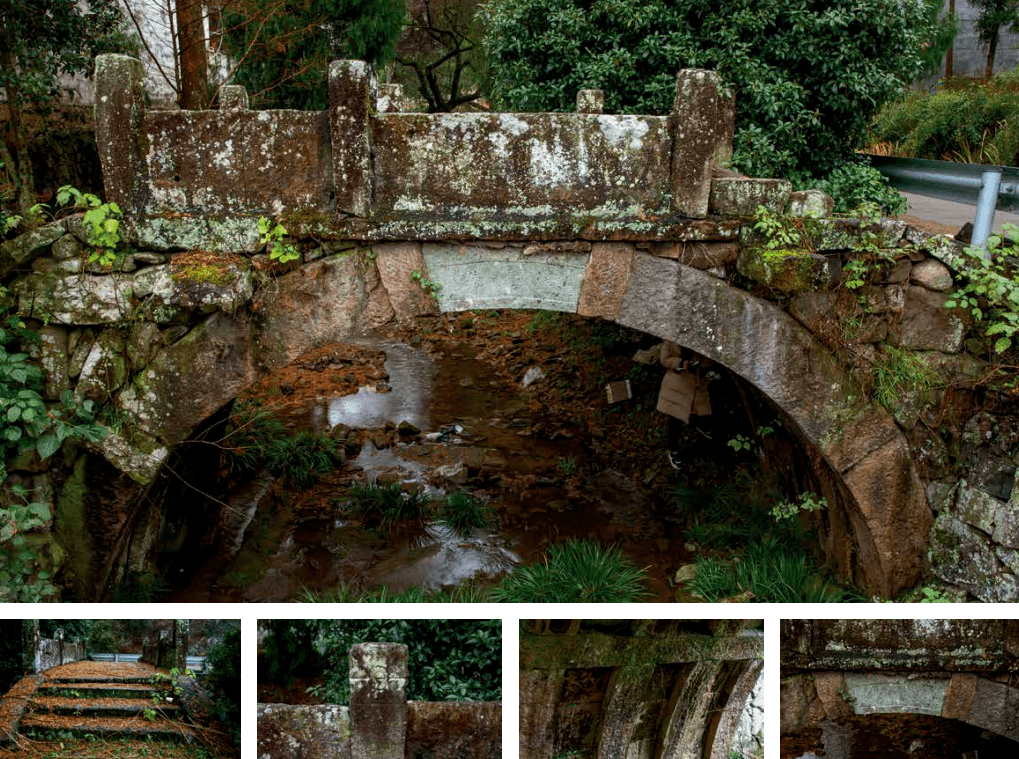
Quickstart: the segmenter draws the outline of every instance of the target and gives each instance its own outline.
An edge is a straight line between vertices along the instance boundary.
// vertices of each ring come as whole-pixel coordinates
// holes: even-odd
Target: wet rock
[[[417,436],[421,434],[420,428],[407,421],[401,421],[397,428],[397,433],[404,438]]]
[[[533,366],[525,372],[522,382],[523,387],[527,387],[539,380],[545,378],[545,372],[540,366]]]
[[[465,484],[468,478],[468,473],[462,461],[454,462],[456,463],[438,467],[435,471],[437,477],[444,481],[450,482],[456,484]]]

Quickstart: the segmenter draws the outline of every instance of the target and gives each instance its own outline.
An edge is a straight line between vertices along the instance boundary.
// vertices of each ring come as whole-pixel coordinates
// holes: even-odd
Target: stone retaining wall
[[[455,759],[468,756],[479,759],[502,759],[502,734],[501,703],[451,702],[443,703],[407,702],[405,692],[408,675],[406,646],[399,644],[366,643],[353,646],[350,653],[351,706],[297,706],[274,704],[258,704],[258,756],[262,759]]]

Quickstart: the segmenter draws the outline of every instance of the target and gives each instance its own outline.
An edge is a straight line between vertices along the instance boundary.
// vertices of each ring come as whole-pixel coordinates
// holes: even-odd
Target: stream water
[[[281,601],[299,599],[303,590],[332,591],[341,583],[358,588],[386,587],[396,593],[415,585],[429,593],[474,579],[489,581],[521,564],[540,560],[550,543],[574,536],[620,546],[638,566],[647,566],[655,601],[675,600],[667,578],[689,558],[680,525],[659,516],[649,491],[612,467],[612,461],[594,461],[582,427],[532,411],[520,388],[497,373],[490,364],[475,357],[475,346],[456,342],[428,351],[398,341],[364,342],[365,349],[384,350],[387,380],[345,396],[325,397],[308,409],[306,427],[325,432],[337,426],[376,431],[388,424],[411,423],[423,432],[413,440],[379,448],[369,432],[359,454],[301,498],[272,498],[264,481],[252,483],[232,501],[236,515],[210,559],[193,572],[182,572],[172,600],[207,601]],[[498,518],[494,527],[463,538],[438,523],[405,533],[381,535],[356,528],[345,519],[343,494],[352,482],[404,483],[436,496],[464,486],[491,506]],[[539,423],[545,432],[535,435]]]

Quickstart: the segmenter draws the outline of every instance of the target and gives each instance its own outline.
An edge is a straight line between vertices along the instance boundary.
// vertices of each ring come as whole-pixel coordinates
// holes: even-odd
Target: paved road
[[[910,205],[907,215],[913,216],[949,227],[956,233],[965,223],[974,221],[975,211],[975,205],[972,206],[923,196],[912,193],[902,193],[907,199]],[[994,224],[994,232],[1000,232],[1003,223],[1010,222],[1019,225],[1019,214],[998,211],[995,215]]]

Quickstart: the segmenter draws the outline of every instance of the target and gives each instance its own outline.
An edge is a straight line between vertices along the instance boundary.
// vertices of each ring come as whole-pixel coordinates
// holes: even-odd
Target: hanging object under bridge
[[[888,178],[893,186],[900,191],[976,206],[971,244],[982,248],[991,233],[996,210],[1009,211],[1019,210],[1019,168],[923,159],[869,155],[871,165]]]

